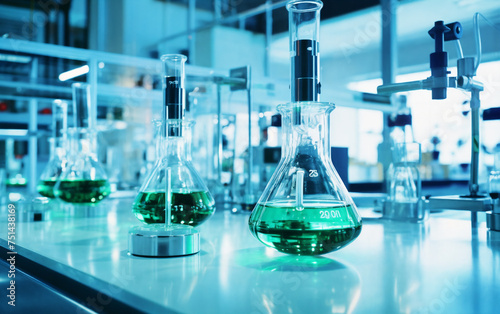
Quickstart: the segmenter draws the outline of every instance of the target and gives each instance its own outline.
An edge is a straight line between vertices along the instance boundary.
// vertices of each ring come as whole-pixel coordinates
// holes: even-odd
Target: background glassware
[[[0,168],[0,205],[6,204],[7,200],[6,179],[6,173],[5,168]]]
[[[421,161],[421,151],[419,143],[395,143],[393,147],[393,162],[391,166],[388,170],[388,196],[383,208],[383,214],[384,218],[396,220],[405,220],[417,222],[424,220],[428,217],[428,211],[421,199],[421,180],[418,166]]]
[[[75,128],[68,129],[69,141],[69,155],[67,167],[61,174],[57,183],[54,189],[55,196],[66,202],[75,203],[95,203],[99,202],[110,194],[110,188],[105,171],[97,159],[97,132],[95,129],[95,122],[96,118],[92,113],[90,99],[90,86],[86,84],[76,83],[73,86],[73,98],[75,121]]]
[[[60,100],[55,100],[53,103],[52,112],[53,116],[52,121],[52,130],[53,136],[49,139],[50,147],[50,157],[47,165],[41,174],[37,188],[38,193],[45,197],[54,198],[54,187],[59,177],[66,167],[67,161],[66,154],[67,156],[67,103]]]
[[[500,192],[500,147],[498,147],[495,152],[494,159],[494,170],[490,172],[489,179],[489,194],[491,198],[496,200],[500,198],[499,194]]]

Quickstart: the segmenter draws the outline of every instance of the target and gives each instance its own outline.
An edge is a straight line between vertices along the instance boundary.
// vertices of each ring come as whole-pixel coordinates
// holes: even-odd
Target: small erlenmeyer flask
[[[329,115],[334,107],[331,103],[301,102],[278,106],[278,110],[282,114],[285,145],[282,149],[282,159],[251,215],[249,225],[253,234],[263,243],[285,253],[308,255],[324,254],[341,248],[356,238],[361,230],[361,219],[354,204],[330,159],[329,130]]]
[[[68,130],[69,140],[69,152],[68,163],[65,169],[60,176],[54,191],[55,196],[66,202],[75,203],[96,203],[100,201],[110,194],[110,186],[108,182],[106,173],[97,158],[97,132],[95,129],[95,111],[91,110],[90,95],[90,86],[86,84],[73,83],[73,99],[75,122],[75,127]]]
[[[52,130],[53,136],[49,139],[50,147],[50,158],[48,163],[41,175],[37,188],[38,193],[45,197],[54,198],[54,187],[60,175],[66,167],[67,161],[67,134],[67,103],[60,100],[55,100],[53,103],[52,115],[53,114]]]
[[[158,159],[153,169],[143,184],[133,204],[133,212],[138,219],[146,224],[159,223],[165,223],[165,208],[167,202],[170,206],[172,224],[182,224],[192,226],[200,225],[215,213],[215,203],[211,194],[192,164],[190,153],[190,127],[192,123],[184,120],[184,104],[183,69],[186,57],[181,55],[164,55],[162,59],[165,69],[165,106],[163,114],[164,120],[162,124],[162,139],[157,142],[157,155]],[[168,182],[169,194],[165,199],[166,192],[165,186]]]

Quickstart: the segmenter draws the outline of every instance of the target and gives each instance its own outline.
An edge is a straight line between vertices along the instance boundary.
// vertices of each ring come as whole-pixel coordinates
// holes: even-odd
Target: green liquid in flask
[[[54,192],[54,187],[57,181],[55,180],[41,180],[37,186],[37,190],[39,194],[45,197],[53,198],[55,197]]]
[[[215,211],[215,205],[213,200],[207,191],[196,191],[194,192],[172,192],[171,205],[171,222],[193,226],[199,225],[213,215]],[[136,198],[133,205],[133,212],[138,219],[146,224],[159,223],[165,223],[165,193],[161,192],[140,192]]]
[[[345,246],[355,239],[360,234],[362,226],[360,221],[352,206],[338,203],[310,203],[304,202],[304,208],[298,208],[288,202],[272,202],[265,205],[258,205],[253,211],[249,221],[250,230],[263,243],[284,253],[302,255],[319,255],[335,251]]]
[[[57,197],[64,201],[74,203],[96,203],[100,201],[110,194],[110,187],[107,180],[62,180],[59,185],[58,189],[54,193]]]

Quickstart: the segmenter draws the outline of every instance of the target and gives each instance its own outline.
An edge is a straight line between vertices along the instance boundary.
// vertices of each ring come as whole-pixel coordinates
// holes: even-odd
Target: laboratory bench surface
[[[170,258],[147,258],[128,255],[128,229],[141,223],[131,213],[132,199],[109,199],[94,207],[62,205],[53,201],[50,220],[35,222],[16,222],[16,237],[17,267],[68,297],[97,312],[136,311],[152,312],[213,313],[497,313],[500,306],[500,233],[488,231],[484,224],[472,229],[469,220],[454,218],[455,213],[436,213],[424,224],[387,221],[375,218],[364,218],[362,232],[354,242],[341,250],[317,257],[304,257],[283,254],[264,246],[252,236],[248,228],[248,214],[236,214],[221,210],[199,228],[201,235],[201,253],[189,256]],[[1,227],[0,244],[3,256],[7,256],[7,204],[0,209]],[[362,217],[374,216],[372,209],[360,209]],[[6,274],[2,274],[0,282],[7,283]],[[22,294],[22,287],[17,287],[18,293]]]

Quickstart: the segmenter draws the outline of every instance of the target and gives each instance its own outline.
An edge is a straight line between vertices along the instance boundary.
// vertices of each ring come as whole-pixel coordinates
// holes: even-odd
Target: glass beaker
[[[329,116],[334,107],[332,103],[308,102],[299,102],[277,106],[283,120],[283,139],[282,156],[279,164],[249,219],[249,227],[254,236],[266,245],[274,248],[281,252],[302,255],[314,255],[323,254],[340,249],[352,241],[360,234],[362,223],[356,207],[330,160],[330,133]]]
[[[393,147],[393,162],[387,173],[388,194],[387,199],[383,207],[383,214],[384,218],[396,220],[406,220],[416,222],[424,220],[428,217],[428,211],[421,199],[421,180],[418,168],[421,158],[421,154],[420,143],[395,143]]]
[[[45,197],[54,198],[54,187],[59,177],[65,168],[67,163],[67,103],[60,100],[55,100],[53,103],[53,117],[52,130],[53,134],[52,138],[49,138],[50,148],[50,157],[47,165],[41,174],[37,188],[38,193]]]
[[[75,122],[76,127],[68,130],[69,142],[69,154],[67,166],[61,174],[54,188],[54,195],[65,202],[76,203],[95,203],[99,202],[111,193],[110,186],[108,182],[106,173],[97,158],[97,132],[95,129],[95,117],[92,113],[90,99],[90,86],[86,84],[76,83],[73,86],[73,99]]]
[[[192,164],[190,143],[191,137],[190,128],[193,123],[184,120],[185,95],[184,86],[184,64],[187,57],[180,55],[166,55],[162,57],[164,69],[164,107],[162,115],[161,136],[157,141],[157,151],[156,155],[158,159],[153,169],[143,184],[132,206],[133,213],[141,221],[147,224],[162,223],[171,224],[180,224],[194,226],[200,225],[213,215],[215,211],[215,203],[211,194]],[[167,206],[170,213],[170,221],[165,219]]]

